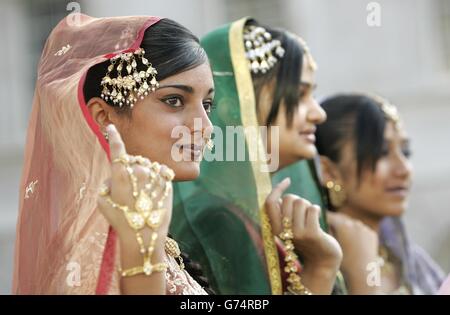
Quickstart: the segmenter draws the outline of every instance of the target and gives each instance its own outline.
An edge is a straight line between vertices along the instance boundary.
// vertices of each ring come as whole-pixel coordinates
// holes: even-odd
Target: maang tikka
[[[125,105],[132,108],[138,99],[142,99],[150,93],[148,92],[153,92],[160,86],[156,79],[157,71],[152,65],[144,56],[145,52],[143,48],[139,48],[133,52],[122,53],[115,56],[110,59],[111,64],[108,66],[106,74],[101,81],[102,88],[101,98],[106,101],[110,101],[115,105],[122,107]],[[138,71],[138,61],[148,68],[146,70]],[[113,70],[116,74],[116,77],[112,77]]]
[[[244,32],[243,36],[246,53],[246,57],[249,63],[249,68],[254,74],[261,73],[265,73],[275,66],[279,59],[283,58],[285,51],[279,40],[273,39],[271,34],[264,28],[260,26],[249,25],[244,27]]]

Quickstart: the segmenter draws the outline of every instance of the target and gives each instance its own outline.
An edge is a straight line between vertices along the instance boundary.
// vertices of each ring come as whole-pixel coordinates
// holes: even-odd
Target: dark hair
[[[374,171],[378,160],[382,155],[384,140],[384,133],[386,122],[386,118],[378,101],[369,96],[356,94],[341,94],[326,99],[321,104],[327,115],[327,120],[322,124],[317,126],[317,130],[316,134],[317,138],[316,145],[319,154],[327,157],[334,162],[339,162],[342,157],[342,151],[343,145],[349,141],[354,143],[354,152],[356,159],[358,181],[361,178],[363,169],[370,169]]]
[[[187,29],[173,20],[167,19],[163,19],[146,30],[140,47],[145,50],[145,56],[158,71],[157,78],[158,81],[177,74],[191,69],[208,62],[206,53],[200,45],[198,38]],[[107,71],[110,61],[106,61],[89,68],[83,89],[84,97],[86,102],[94,97],[100,97],[102,90],[101,81]],[[200,265],[190,260],[186,253],[182,253],[186,271],[210,294],[214,293],[210,286],[206,277],[204,278]],[[115,107],[118,112],[131,113],[128,105],[121,108],[117,105],[107,100],[108,105]],[[139,64],[137,69],[142,70],[143,65]]]
[[[272,36],[272,38],[280,41],[285,51],[283,58],[279,59],[276,65],[265,74],[259,73],[256,74],[252,73],[252,77],[254,85],[254,89],[256,100],[256,104],[259,104],[260,96],[263,87],[271,82],[275,82],[271,109],[265,123],[269,127],[276,119],[280,110],[280,106],[283,101],[286,108],[286,115],[288,126],[291,126],[294,112],[298,107],[301,96],[299,86],[301,81],[303,61],[305,51],[298,39],[291,33],[285,30],[272,28],[263,26]],[[251,20],[249,23],[257,26],[256,22]]]
[[[189,255],[187,253],[183,252],[182,251],[181,256],[182,258],[186,269],[191,277],[196,280],[198,284],[210,295],[215,295],[216,293],[209,283],[208,279],[204,274],[202,268],[200,264],[190,259]]]
[[[175,21],[168,19],[163,19],[158,22],[147,29],[144,34],[140,47],[145,50],[145,58],[149,60],[158,72],[156,79],[159,81],[174,75],[191,69],[208,62],[207,54],[200,45],[199,40],[193,33]],[[102,92],[101,81],[106,72],[110,61],[106,61],[89,68],[83,90],[86,102],[95,97],[100,97]],[[108,104],[115,107],[119,111],[123,111],[130,112],[128,106],[120,107],[108,100]],[[143,65],[139,63],[138,70],[144,70]]]

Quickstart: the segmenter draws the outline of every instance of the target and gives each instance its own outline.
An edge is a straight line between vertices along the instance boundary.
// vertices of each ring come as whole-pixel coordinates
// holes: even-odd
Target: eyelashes
[[[205,109],[205,111],[209,114],[215,109],[216,105],[211,101],[207,101],[203,103],[203,105]]]
[[[159,100],[161,101],[170,107],[175,109],[179,109],[184,107],[185,106],[185,102],[182,96],[180,95],[170,95]],[[215,107],[215,105],[212,100],[208,100],[203,102],[203,107],[208,115],[209,114],[210,114]]]
[[[411,157],[413,153],[411,149],[409,148],[402,148],[401,151],[403,155],[407,158],[409,158]],[[389,154],[389,149],[387,149],[383,148],[381,154],[383,156],[388,156]]]
[[[183,106],[184,104],[183,100],[181,96],[176,96],[169,96],[162,99],[160,100],[169,106],[173,108],[178,108]]]
[[[412,150],[408,149],[410,148],[404,148],[406,149],[402,149],[402,151],[403,155],[407,158],[410,158],[413,154]]]

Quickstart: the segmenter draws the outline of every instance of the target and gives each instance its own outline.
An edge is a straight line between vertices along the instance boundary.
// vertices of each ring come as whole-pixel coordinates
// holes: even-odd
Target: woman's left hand
[[[271,222],[273,234],[278,236],[283,230],[282,221],[284,217],[292,222],[293,241],[296,249],[302,256],[304,263],[304,267],[302,275],[304,281],[308,288],[315,293],[330,293],[338,270],[342,259],[342,251],[340,246],[336,239],[322,230],[319,223],[320,207],[311,204],[309,201],[292,194],[288,194],[282,197],[283,192],[290,186],[290,179],[286,179],[275,187],[266,199],[266,209]]]

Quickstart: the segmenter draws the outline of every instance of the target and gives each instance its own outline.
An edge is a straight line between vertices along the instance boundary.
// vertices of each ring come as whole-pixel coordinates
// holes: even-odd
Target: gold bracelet
[[[119,269],[120,275],[123,277],[131,277],[136,275],[143,274],[147,276],[149,276],[155,273],[156,272],[163,272],[167,270],[168,266],[166,263],[162,263],[150,264],[150,263],[143,266],[139,266],[131,268],[125,270]]]
[[[283,223],[283,232],[280,233],[279,237],[283,242],[286,250],[285,263],[285,272],[289,274],[287,279],[288,285],[286,294],[301,295],[312,295],[311,291],[310,291],[304,286],[298,273],[298,268],[295,262],[298,260],[298,257],[294,251],[294,245],[292,241],[293,238],[292,223],[290,219],[285,216],[282,221]]]
[[[144,265],[131,268],[125,270],[119,269],[120,275],[123,277],[129,277],[134,276],[140,274],[144,274],[148,276],[156,272],[162,272],[167,270],[168,266],[166,263],[159,263],[152,265],[148,259]],[[171,238],[167,237],[165,244],[165,252],[169,255],[176,259],[178,259],[180,268],[182,270],[185,268],[182,256],[177,242]],[[142,237],[138,231],[137,237],[140,248],[141,253],[147,254],[146,257],[150,256],[154,249],[151,247],[153,244],[150,245],[148,251],[145,250],[143,243]],[[153,237],[156,234],[152,234],[152,242],[157,239]]]

